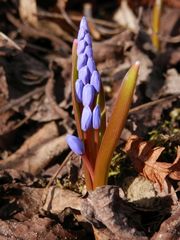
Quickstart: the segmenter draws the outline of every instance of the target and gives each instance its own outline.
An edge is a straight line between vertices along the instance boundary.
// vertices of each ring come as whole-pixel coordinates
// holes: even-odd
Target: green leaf
[[[99,151],[97,156],[94,175],[94,189],[99,186],[101,186],[107,184],[107,181],[109,169],[110,164],[113,153],[125,124],[129,110],[132,100],[134,90],[136,83],[139,67],[139,62],[136,62],[130,69],[126,75],[122,83],[120,88],[118,97],[116,102],[108,125],[103,136]]]
[[[97,103],[100,107],[101,113],[101,126],[99,130],[100,138],[101,140],[103,136],[106,128],[106,112],[105,103],[105,99],[103,85],[101,82],[101,88],[100,92],[97,97]]]

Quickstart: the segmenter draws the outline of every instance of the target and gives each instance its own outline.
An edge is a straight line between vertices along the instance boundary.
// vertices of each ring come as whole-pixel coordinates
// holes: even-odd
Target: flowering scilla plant
[[[106,125],[106,116],[104,94],[103,88],[99,72],[97,70],[93,55],[92,44],[92,40],[90,35],[87,21],[84,16],[81,21],[77,39],[74,40],[72,52],[72,101],[78,136],[68,135],[66,139],[69,146],[73,152],[82,157],[87,189],[94,189],[98,186],[107,184],[108,173],[111,159],[126,120],[132,99],[134,89],[136,83],[139,66],[139,62],[136,62],[130,69],[126,75],[121,85],[116,103],[115,103],[113,111],[107,126]]]

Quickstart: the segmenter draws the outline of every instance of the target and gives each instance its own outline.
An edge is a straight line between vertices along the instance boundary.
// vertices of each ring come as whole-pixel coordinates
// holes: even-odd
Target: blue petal
[[[93,111],[93,128],[95,129],[99,129],[101,122],[101,116],[99,104],[98,106],[97,104]]]
[[[83,16],[80,23],[80,28],[84,28],[85,30],[89,31],[89,29],[87,21],[85,16]]]
[[[83,53],[87,45],[87,44],[84,40],[83,38],[82,40],[78,41],[77,51],[77,55],[80,55],[78,54]]]
[[[78,78],[81,79],[84,84],[85,84],[89,83],[90,79],[90,74],[89,70],[87,66],[85,66],[81,68],[78,72]]]
[[[92,40],[90,35],[89,32],[85,34],[84,39],[87,43],[88,45],[92,46]]]
[[[89,84],[86,84],[83,89],[82,96],[82,102],[84,106],[91,106],[94,100],[95,94],[95,90],[93,86]]]
[[[87,63],[87,65],[91,74],[94,73],[92,72],[96,70],[96,66],[93,58],[91,57],[89,57]]]
[[[100,92],[101,84],[99,72],[95,70],[96,71],[93,71],[90,81],[90,84],[94,86],[95,90],[99,93]]]
[[[68,145],[75,154],[79,155],[83,155],[85,152],[84,144],[78,137],[68,134],[66,138],[66,141]]]
[[[78,38],[77,36],[78,41],[82,40],[85,36],[85,35],[87,32],[87,30],[82,27],[81,27],[78,32]]]
[[[87,106],[85,107],[84,107],[82,112],[81,119],[81,128],[83,131],[87,131],[88,129],[92,127],[92,113],[91,109]]]
[[[77,68],[78,70],[87,64],[87,59],[88,59],[86,54],[82,54],[84,53],[78,55],[77,64]]]
[[[93,57],[93,51],[91,46],[87,45],[84,52],[88,57]]]
[[[83,80],[77,79],[75,83],[75,86],[76,98],[78,102],[82,102],[82,94],[84,85],[82,81]]]

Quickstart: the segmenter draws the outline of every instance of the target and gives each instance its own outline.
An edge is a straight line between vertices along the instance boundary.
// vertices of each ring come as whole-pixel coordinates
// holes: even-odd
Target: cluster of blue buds
[[[83,17],[80,24],[80,28],[78,34],[77,58],[77,62],[78,78],[75,84],[76,100],[83,104],[83,109],[81,119],[81,130],[86,131],[92,127],[97,130],[100,126],[100,110],[99,105],[95,105],[94,100],[96,95],[100,92],[101,85],[99,72],[97,71],[93,56],[92,45],[92,40],[89,31],[88,25],[85,17]]]
[[[81,123],[81,129],[84,133],[90,129],[99,129],[101,122],[101,114],[99,105],[96,102],[97,96],[101,89],[101,82],[99,73],[96,68],[95,62],[93,56],[92,44],[92,40],[89,32],[89,28],[85,17],[83,17],[81,21],[77,39],[77,64],[78,78],[75,82],[75,89],[76,99],[78,103],[82,106]],[[77,154],[82,155],[82,149],[84,149],[80,143],[78,137],[74,138],[74,136],[68,135],[67,142],[70,148]]]

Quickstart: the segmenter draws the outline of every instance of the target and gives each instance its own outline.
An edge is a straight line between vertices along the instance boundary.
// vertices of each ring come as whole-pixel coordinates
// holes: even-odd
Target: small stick
[[[59,173],[62,169],[67,163],[68,162],[70,157],[72,154],[72,152],[70,152],[62,163],[57,170],[53,175],[49,181],[47,185],[44,190],[44,192],[42,198],[42,202],[44,203],[46,199],[48,191],[49,188],[58,175]]]

